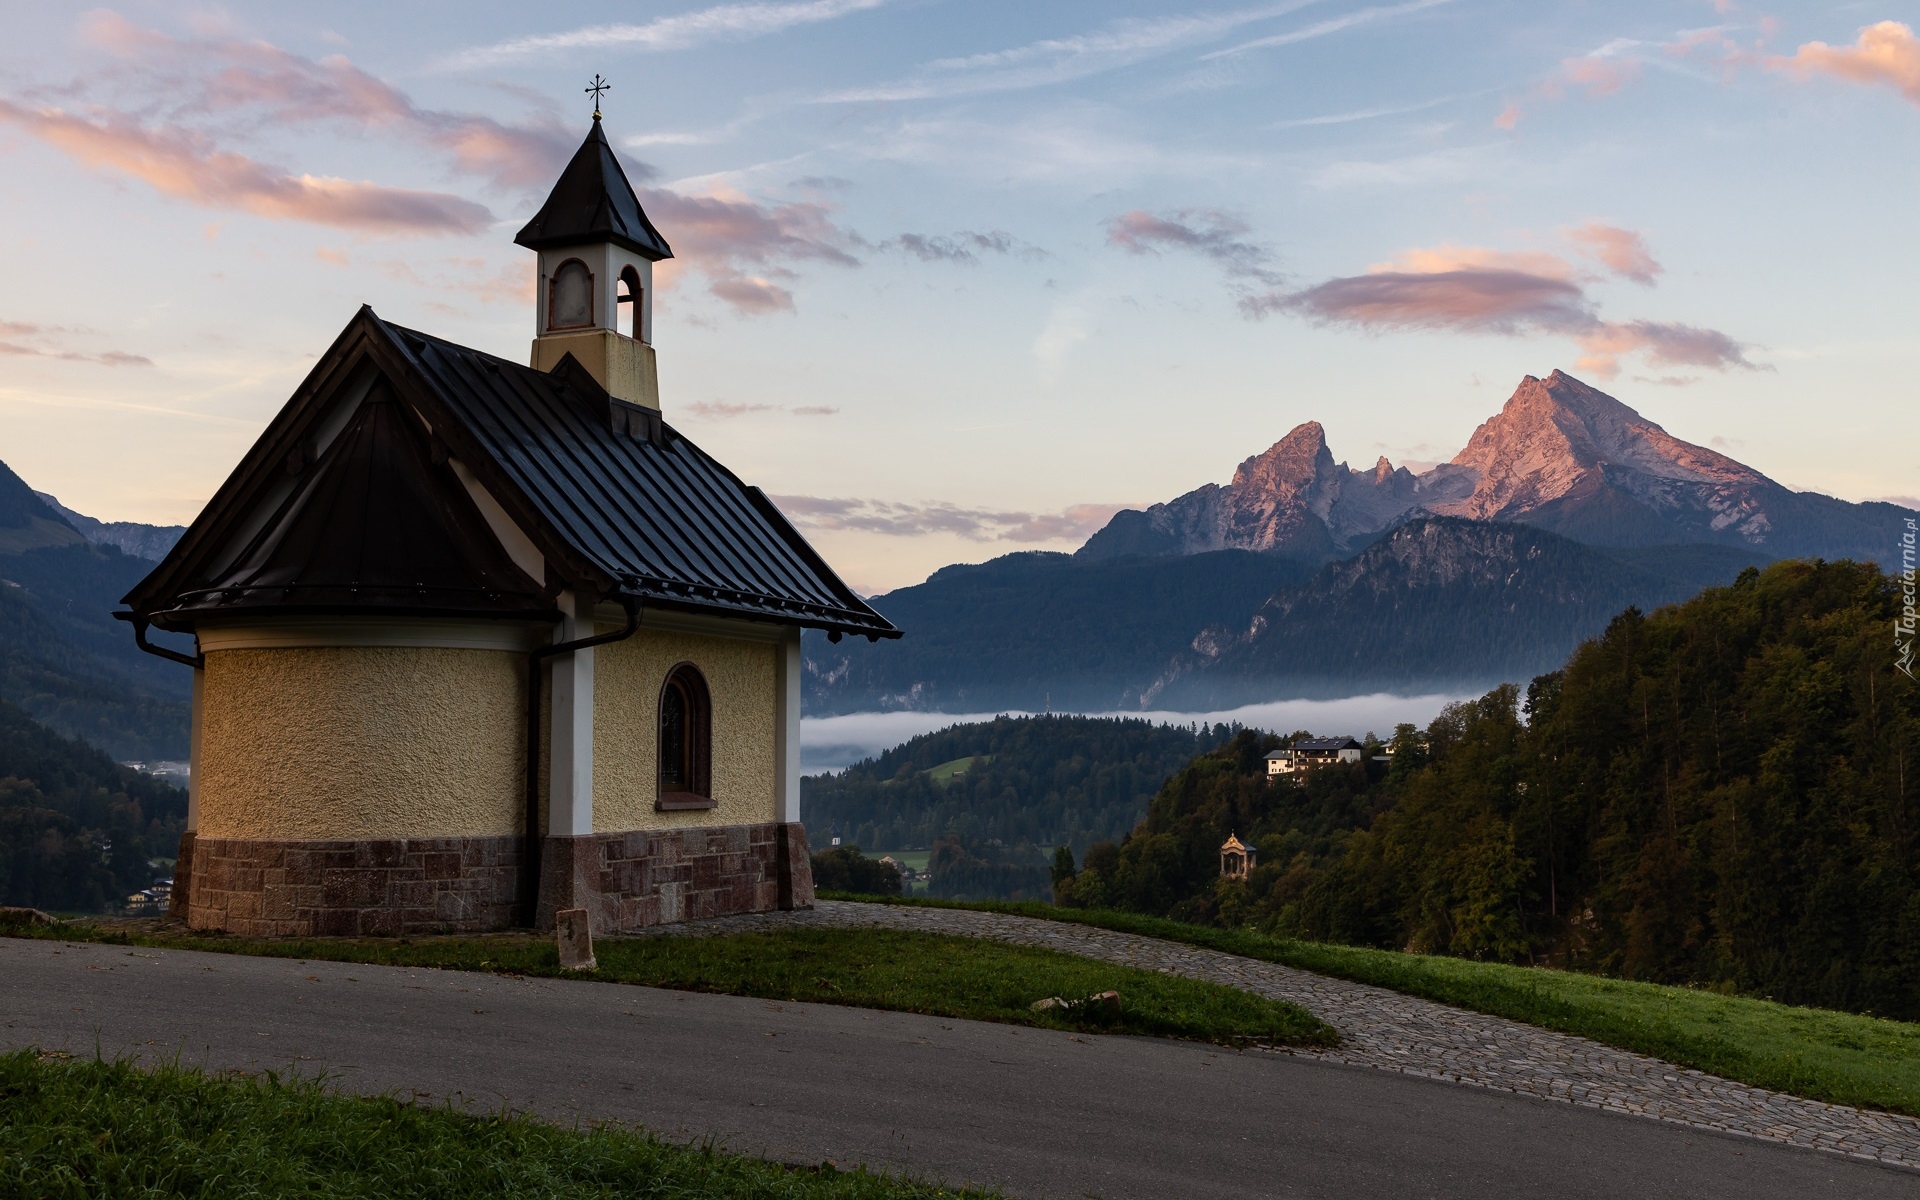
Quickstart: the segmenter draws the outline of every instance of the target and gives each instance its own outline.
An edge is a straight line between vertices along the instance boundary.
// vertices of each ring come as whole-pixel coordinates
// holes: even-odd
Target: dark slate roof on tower
[[[464,465],[534,542],[548,563],[543,600],[549,614],[555,590],[566,586],[655,607],[889,638],[900,632],[841,581],[760,489],[747,485],[648,410],[614,400],[569,356],[548,373],[386,322],[364,307],[166,559],[125,599],[135,615],[162,628],[183,629],[235,599],[234,587],[280,583],[267,569],[289,557],[249,547],[223,567],[228,548],[283,484],[287,463],[358,374],[375,368],[403,409],[414,409],[431,429],[429,467],[450,458]],[[282,500],[267,529],[286,524],[305,506]],[[372,602],[335,594],[336,611],[361,611]],[[347,440],[351,425],[308,471],[316,473]],[[371,528],[345,537],[377,540],[387,533]]]
[[[535,250],[565,245],[610,241],[653,261],[674,257],[669,245],[647,218],[606,137],[597,113],[587,137],[563,172],[541,209],[515,237],[516,244]]]

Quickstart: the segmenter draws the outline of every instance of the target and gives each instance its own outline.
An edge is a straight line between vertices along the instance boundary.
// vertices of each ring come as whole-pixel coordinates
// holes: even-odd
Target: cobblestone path
[[[943,933],[1033,946],[1225,984],[1301,1005],[1341,1032],[1343,1044],[1331,1050],[1303,1049],[1282,1052],[1593,1107],[1920,1169],[1920,1119],[1812,1101],[1757,1088],[1594,1042],[1377,988],[1217,951],[1075,924],[976,911],[823,901],[813,910],[756,914],[657,928],[653,934],[687,936],[792,927],[885,927]]]

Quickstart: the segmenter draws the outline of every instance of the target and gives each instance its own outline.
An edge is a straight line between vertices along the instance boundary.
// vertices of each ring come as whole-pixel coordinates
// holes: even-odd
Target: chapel
[[[663,416],[652,327],[653,265],[673,255],[631,188],[596,113],[586,139],[516,243],[535,254],[534,340],[528,366],[387,322],[365,306],[350,321],[170,553],[123,601],[138,644],[193,668],[190,807],[170,904],[193,928],[253,935],[377,935],[553,926],[555,911],[586,908],[593,932],[812,904],[812,880],[799,807],[801,630],[892,639],[901,633],[842,582],[770,500],[680,434]],[[152,628],[193,636],[193,654],[151,643]]]

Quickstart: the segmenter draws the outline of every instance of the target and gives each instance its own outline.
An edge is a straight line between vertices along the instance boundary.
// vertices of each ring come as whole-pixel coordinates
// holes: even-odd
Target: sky
[[[1915,278],[1920,278],[1920,0],[1841,4],[1290,0],[1211,4],[1052,0],[759,0],[743,3],[126,4],[93,10],[6,0],[0,56],[0,457],[34,486],[99,519],[189,522],[363,302],[391,320],[524,361],[532,331],[532,254],[511,244],[590,125],[592,76],[606,76],[605,127],[675,257],[658,276],[655,338],[666,419],[779,502],[851,584],[869,594],[916,582],[943,564],[1076,546],[1112,514],[1216,482],[1305,420],[1321,421],[1336,459],[1424,466],[1452,457],[1527,375],[1567,369],[1689,440],[1713,446],[1791,486],[1856,500],[1919,495]]]

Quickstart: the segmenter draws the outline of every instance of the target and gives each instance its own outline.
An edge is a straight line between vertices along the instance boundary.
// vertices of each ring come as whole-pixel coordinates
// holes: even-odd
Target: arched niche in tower
[[[551,330],[586,328],[594,325],[594,280],[592,271],[579,258],[568,258],[553,271],[549,287],[547,328]]]

